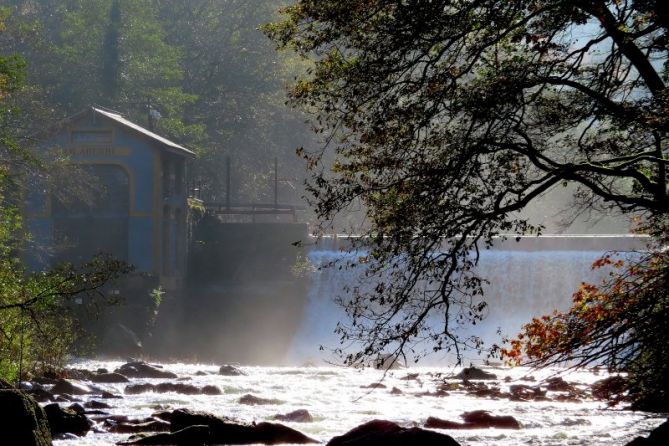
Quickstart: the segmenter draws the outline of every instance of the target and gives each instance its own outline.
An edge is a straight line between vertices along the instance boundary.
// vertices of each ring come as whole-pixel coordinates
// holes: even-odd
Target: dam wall
[[[337,322],[346,320],[344,312],[335,302],[336,297],[346,298],[345,286],[361,283],[365,266],[354,269],[327,267],[332,261],[356,257],[359,253],[348,251],[351,239],[344,237],[325,237],[317,240],[309,236],[306,225],[290,223],[225,223],[211,216],[194,227],[188,262],[188,282],[178,309],[169,315],[171,332],[161,334],[161,341],[169,345],[168,351],[175,356],[199,361],[234,362],[245,364],[302,364],[306,362],[337,361],[327,351],[340,345],[334,332]],[[499,342],[500,334],[513,335],[534,316],[568,308],[573,293],[582,281],[593,282],[601,280],[603,272],[591,270],[591,263],[608,251],[632,251],[644,248],[645,238],[625,235],[588,235],[584,236],[549,236],[500,239],[491,250],[482,250],[477,272],[491,283],[485,286],[488,316],[475,327],[462,326],[461,336],[478,335],[488,342]],[[363,281],[362,286],[375,286]]]
[[[484,285],[484,299],[488,305],[485,319],[474,326],[465,322],[456,332],[463,338],[478,336],[488,345],[501,342],[503,336],[512,336],[518,333],[522,326],[534,317],[569,308],[572,295],[583,282],[598,283],[605,279],[607,270],[592,270],[592,263],[603,255],[614,251],[625,257],[643,249],[648,239],[642,236],[620,235],[548,235],[537,237],[521,237],[518,241],[513,237],[498,240],[492,249],[482,251],[476,272],[489,282]],[[354,258],[360,254],[344,251],[351,244],[348,238],[332,237],[322,240],[309,251],[309,259],[313,265],[308,292],[308,307],[288,356],[289,361],[337,361],[328,352],[329,348],[339,347],[339,339],[334,333],[337,322],[346,319],[343,309],[333,302],[336,297],[346,299],[345,285],[355,283],[371,288],[374,283],[364,283],[364,267],[349,269],[329,268],[325,266],[339,259]],[[483,356],[468,350],[464,357],[475,362]],[[443,354],[436,354],[426,361],[453,360]],[[441,324],[441,319],[435,318],[432,323]]]

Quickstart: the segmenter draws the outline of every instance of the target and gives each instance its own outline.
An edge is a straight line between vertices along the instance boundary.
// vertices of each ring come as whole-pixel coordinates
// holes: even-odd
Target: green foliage
[[[150,296],[152,301],[155,309],[157,310],[160,306],[162,302],[165,292],[161,286],[159,286],[159,287],[152,290],[151,289]]]
[[[0,378],[13,381],[36,371],[61,367],[81,334],[78,321],[88,313],[93,311],[106,300],[100,290],[108,282],[128,272],[129,268],[124,263],[108,258],[96,258],[78,268],[66,263],[47,271],[29,271],[19,255],[29,239],[22,226],[22,218],[19,207],[24,186],[22,174],[38,165],[18,142],[20,132],[15,126],[17,96],[21,96],[25,90],[25,63],[21,57],[0,55],[0,164]],[[7,10],[2,9],[0,13],[0,31],[2,31]]]
[[[231,155],[235,167],[233,179],[234,201],[270,201],[273,158],[278,156],[282,176],[299,178],[291,183],[299,187],[303,173],[300,163],[295,163],[294,150],[311,139],[302,115],[285,106],[284,85],[304,67],[304,61],[291,55],[277,55],[270,41],[256,28],[275,17],[274,9],[282,2],[275,0],[250,2],[243,0],[214,1],[210,0],[93,0],[44,1],[11,0],[7,2],[13,13],[1,45],[31,61],[28,75],[53,114],[51,120],[73,114],[92,104],[111,107],[144,126],[153,125],[156,131],[198,152],[200,157],[190,170],[192,178],[202,182],[203,197],[218,200],[225,195],[224,158]],[[282,185],[284,195],[291,200],[301,193]],[[162,118],[149,122],[149,104]]]
[[[381,283],[372,290],[355,287],[343,303],[352,320],[339,328],[342,345],[357,344],[358,352],[342,352],[347,363],[356,365],[377,354],[410,355],[417,359],[429,351],[455,351],[459,358],[463,343],[480,349],[480,339],[459,339],[455,327],[482,318],[486,308],[481,296],[483,279],[475,271],[479,250],[491,246],[499,235],[540,233],[543,229],[518,213],[549,191],[566,183],[575,190],[573,213],[603,208],[644,216],[665,216],[669,211],[666,168],[669,125],[664,66],[654,61],[666,61],[669,24],[662,2],[493,0],[433,1],[302,0],[284,9],[282,20],[264,29],[280,48],[292,50],[314,63],[290,90],[293,103],[314,113],[314,127],[323,137],[322,149],[302,152],[312,173],[308,188],[324,229],[341,213],[362,204],[370,225],[354,247],[370,252],[367,274]]]

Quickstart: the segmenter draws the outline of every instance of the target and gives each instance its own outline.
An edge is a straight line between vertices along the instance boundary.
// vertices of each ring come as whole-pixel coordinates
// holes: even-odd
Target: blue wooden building
[[[36,245],[45,248],[39,262],[48,265],[60,260],[83,261],[100,252],[109,253],[135,266],[137,271],[150,273],[167,289],[179,288],[186,269],[187,232],[186,223],[187,206],[186,163],[195,156],[193,152],[126,119],[120,114],[96,107],[92,107],[77,114],[58,127],[41,147],[46,156],[65,155],[72,166],[72,182],[85,185],[89,194],[88,200],[76,194],[68,196],[66,189],[53,184],[33,186],[25,203],[26,223]]]

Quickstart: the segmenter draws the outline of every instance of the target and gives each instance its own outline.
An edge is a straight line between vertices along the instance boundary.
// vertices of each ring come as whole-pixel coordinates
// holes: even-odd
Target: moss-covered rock
[[[11,435],[13,445],[14,444],[25,446],[52,446],[52,440],[46,415],[43,410],[35,400],[27,394],[18,390],[8,389],[0,390],[0,430],[7,435]]]

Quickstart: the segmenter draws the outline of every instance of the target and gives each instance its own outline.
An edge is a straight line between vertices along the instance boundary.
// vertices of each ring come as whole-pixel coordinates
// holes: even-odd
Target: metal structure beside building
[[[69,119],[48,137],[47,142],[39,149],[66,155],[73,166],[73,174],[92,179],[94,199],[85,204],[75,196],[71,201],[60,197],[47,187],[32,187],[26,200],[25,211],[27,227],[37,245],[49,248],[40,263],[53,263],[60,260],[83,261],[100,252],[109,253],[135,266],[138,272],[149,273],[158,279],[158,283],[165,289],[178,289],[182,284],[186,270],[187,230],[186,224],[187,210],[186,161],[194,157],[194,152],[129,121],[119,114],[100,108],[90,107]]]

